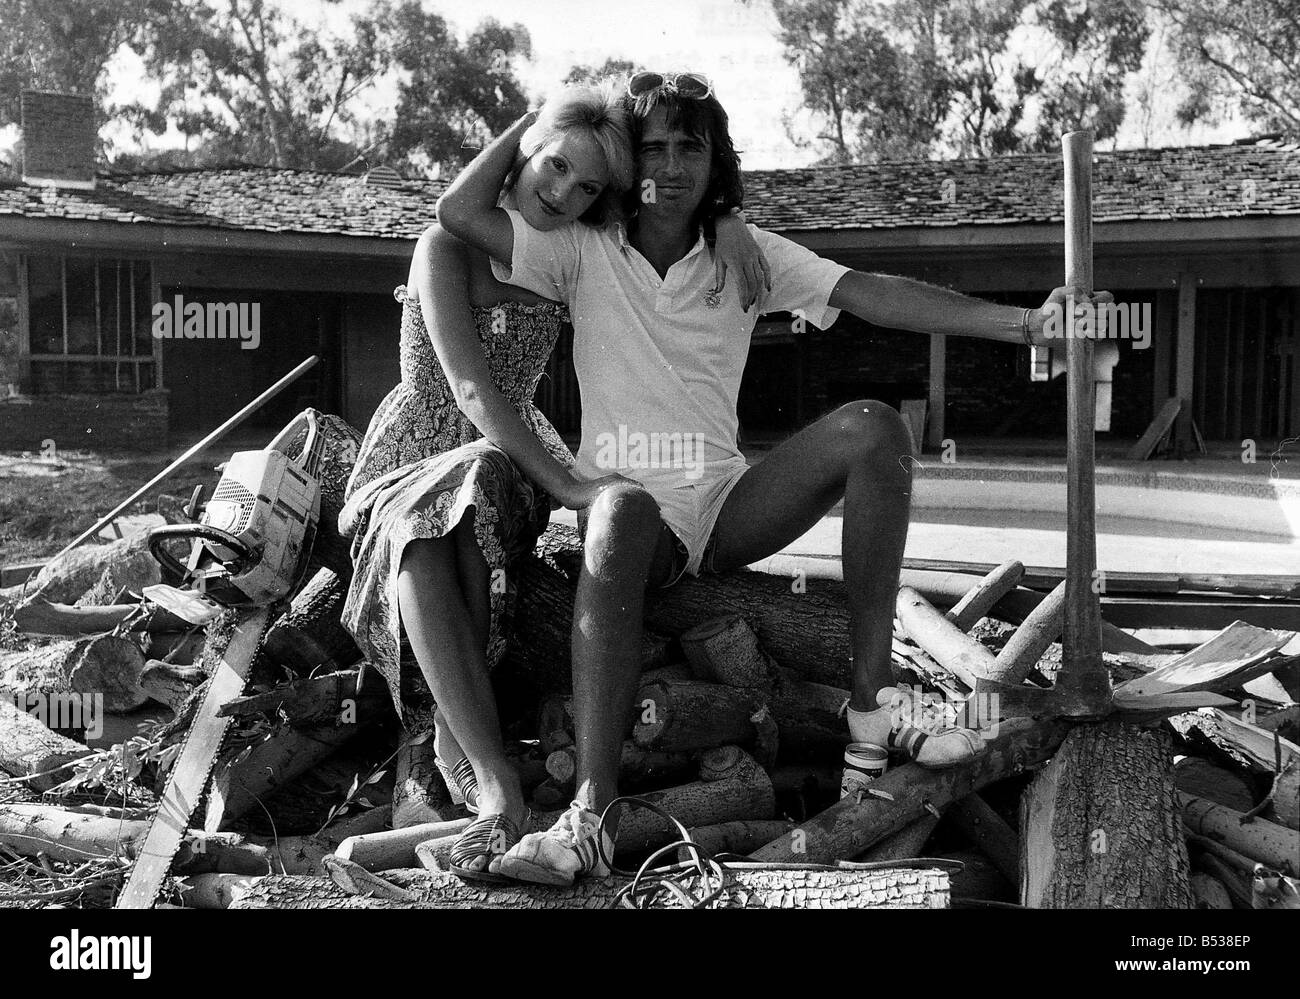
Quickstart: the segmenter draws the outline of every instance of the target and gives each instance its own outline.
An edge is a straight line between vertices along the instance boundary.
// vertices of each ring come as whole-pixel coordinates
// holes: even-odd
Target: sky
[[[540,101],[575,64],[601,65],[607,57],[628,59],[637,64],[666,71],[688,69],[707,74],[731,119],[733,137],[748,170],[806,166],[818,159],[824,150],[792,142],[782,121],[792,119],[796,135],[806,139],[815,135],[812,118],[801,108],[798,73],[785,61],[777,36],[778,25],[767,0],[743,4],[736,0],[424,0],[425,7],[441,14],[463,37],[485,17],[526,26],[532,39],[533,59],[515,65],[526,90]],[[1217,128],[1180,129],[1167,123],[1175,89],[1172,69],[1153,44],[1145,72],[1154,73],[1163,104],[1147,124],[1135,106],[1116,141],[1117,148],[1226,142],[1250,133],[1248,126],[1235,120]],[[351,13],[366,9],[367,0],[326,3],[321,0],[268,0],[304,22],[345,30]],[[125,52],[110,65],[110,80],[116,99],[128,100],[141,94],[139,62]],[[1030,62],[1043,47],[1043,39],[1026,30],[1012,38],[1013,48]],[[124,132],[103,134],[120,149],[135,146]],[[0,132],[0,150],[13,143],[17,129]],[[377,93],[373,103],[377,109],[388,103],[388,94]],[[175,136],[153,143],[154,147],[179,144]]]

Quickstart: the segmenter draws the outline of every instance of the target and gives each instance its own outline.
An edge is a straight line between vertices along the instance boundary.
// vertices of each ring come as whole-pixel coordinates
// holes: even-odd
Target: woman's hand
[[[1029,323],[1032,342],[1037,346],[1064,347],[1064,341],[1072,335],[1077,321],[1083,319],[1086,310],[1092,310],[1091,322],[1086,326],[1091,332],[1089,339],[1102,340],[1107,338],[1107,320],[1110,310],[1097,307],[1115,303],[1113,294],[1106,291],[1088,293],[1077,287],[1058,287],[1052,291],[1044,305],[1038,310],[1030,314]]]
[[[620,482],[638,486],[636,481],[616,473],[612,473],[593,480],[578,479],[570,473],[568,482],[552,493],[564,508],[577,511],[589,507],[603,490]]]
[[[723,291],[729,271],[736,274],[741,306],[746,312],[753,306],[764,289],[771,291],[771,272],[765,256],[750,232],[742,214],[729,214],[716,219],[715,268],[716,274],[715,295]]]

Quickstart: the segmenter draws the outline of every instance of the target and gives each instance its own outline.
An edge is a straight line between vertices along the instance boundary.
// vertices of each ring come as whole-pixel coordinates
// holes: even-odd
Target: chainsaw
[[[276,605],[293,591],[305,574],[320,512],[320,473],[322,444],[314,411],[309,409],[284,428],[264,450],[237,452],[227,462],[212,498],[200,508],[203,487],[196,489],[185,511],[196,523],[164,526],[150,531],[149,546],[154,557],[182,586],[159,584],[144,588],[143,595],[198,626],[219,615],[224,608],[237,611],[236,629],[212,666],[204,693],[180,747],[156,811],[137,849],[135,864],[116,902],[116,908],[148,908],[153,904],[180,848],[192,835],[189,822],[204,792],[231,718],[220,716],[220,707],[240,694]],[[292,460],[281,450],[306,423],[306,436],[299,456]],[[189,558],[183,564],[167,546],[179,539],[190,542]]]
[[[302,581],[313,545],[320,509],[320,470],[322,445],[314,410],[307,410],[283,429],[263,450],[237,452],[225,463],[222,477],[208,502],[202,503],[204,486],[198,485],[184,511],[196,523],[161,526],[150,532],[148,543],[152,555],[180,586],[159,584],[145,588],[144,595],[194,624],[203,624],[225,607],[248,608],[270,605],[286,596]],[[291,459],[281,450],[305,424],[308,431],[299,456]],[[189,541],[188,559],[183,563],[173,550],[178,540]]]

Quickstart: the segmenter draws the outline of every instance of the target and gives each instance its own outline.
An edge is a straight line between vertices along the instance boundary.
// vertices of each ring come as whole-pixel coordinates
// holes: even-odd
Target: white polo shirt
[[[494,260],[493,268],[497,278],[567,304],[574,327],[574,360],[582,405],[581,442],[575,471],[588,480],[615,471],[643,483],[653,494],[698,479],[717,463],[731,464],[740,453],[737,447],[737,397],[752,335],[759,313],[797,312],[821,330],[831,326],[840,312],[827,304],[832,290],[849,268],[823,258],[792,241],[750,225],[749,230],[765,254],[772,273],[772,287],[747,314],[741,308],[733,274],[719,300],[710,305],[708,293],[715,283],[715,267],[703,236],[661,279],[649,261],[629,243],[622,224],[599,230],[578,223],[545,233],[532,229],[517,211],[509,211],[514,233],[514,254],[509,270]]]

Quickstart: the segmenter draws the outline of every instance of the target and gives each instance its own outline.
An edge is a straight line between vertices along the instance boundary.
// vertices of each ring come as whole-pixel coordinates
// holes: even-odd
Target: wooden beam
[[[1191,427],[1194,400],[1197,292],[1198,277],[1193,273],[1183,272],[1178,275],[1178,307],[1175,372],[1175,394],[1182,402],[1182,411],[1176,425],[1174,443],[1175,451],[1181,454],[1190,453],[1195,447]]]
[[[926,446],[937,450],[941,448],[945,435],[946,377],[946,336],[931,333],[930,340],[929,363],[929,424],[926,440]]]
[[[1177,294],[1166,289],[1157,292],[1155,306],[1155,327],[1152,344],[1153,356],[1152,397],[1151,411],[1154,416],[1169,397],[1172,388],[1173,374],[1174,339],[1176,328]]]

